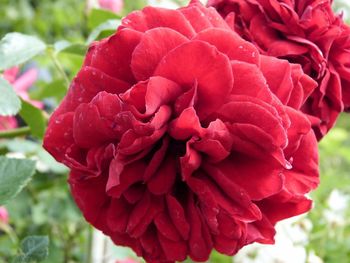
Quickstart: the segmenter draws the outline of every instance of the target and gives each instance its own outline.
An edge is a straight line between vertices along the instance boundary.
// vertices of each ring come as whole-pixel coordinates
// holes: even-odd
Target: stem
[[[15,129],[11,129],[3,131],[0,132],[0,139],[3,138],[14,138],[16,137],[29,135],[31,131],[30,127],[26,126],[26,127],[17,128]]]
[[[105,236],[103,242],[103,254],[102,263],[107,263],[107,259],[108,245],[108,240]]]
[[[92,256],[93,240],[93,229],[90,225],[88,228],[88,242],[87,257],[87,261],[85,262],[89,263],[92,263]]]
[[[18,244],[18,238],[15,232],[11,226],[7,224],[0,222],[0,229],[4,231],[9,237],[10,239],[13,244]]]
[[[68,89],[70,82],[68,77],[63,68],[61,64],[57,58],[56,54],[54,54],[53,49],[49,47],[48,49],[47,47],[47,52],[49,56],[52,60],[56,68],[61,75],[64,80],[65,80],[66,84],[66,88]]]

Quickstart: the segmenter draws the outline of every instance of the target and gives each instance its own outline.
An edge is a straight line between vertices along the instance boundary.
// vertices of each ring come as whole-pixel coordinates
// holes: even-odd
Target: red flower
[[[332,128],[340,112],[350,109],[350,68],[349,64],[350,56],[350,28],[344,24],[341,17],[333,13],[330,0],[297,0],[293,1],[281,0],[209,0],[208,4],[215,7],[235,29],[239,34],[257,46],[261,53],[286,59],[293,63],[301,64],[305,73],[310,76],[318,82],[318,86],[303,106],[303,111],[317,118],[311,117],[316,134],[319,140]]]
[[[45,148],[58,160],[71,168],[69,181],[74,198],[88,221],[109,236],[116,244],[130,247],[149,262],[183,261],[189,255],[194,261],[206,261],[213,247],[221,253],[233,255],[243,246],[252,242],[273,243],[275,222],[308,211],[312,202],[303,196],[318,185],[317,147],[310,123],[302,113],[296,110],[317,84],[304,74],[299,66],[272,57],[260,56],[258,50],[231,30],[215,10],[194,2],[187,7],[176,10],[149,7],[126,16],[115,35],[91,45],[82,68],[73,82],[66,97],[51,118],[44,142]]]

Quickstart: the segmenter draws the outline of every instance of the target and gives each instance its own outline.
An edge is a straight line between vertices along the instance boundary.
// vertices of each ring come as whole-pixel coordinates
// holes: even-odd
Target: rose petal
[[[233,81],[232,73],[229,61],[227,57],[218,51],[212,46],[200,41],[192,41],[182,45],[168,53],[159,64],[155,72],[155,75],[159,75],[174,81],[182,86],[192,86],[196,80],[198,83],[198,103],[196,108],[199,118],[202,119],[218,108],[223,102],[232,89]]]
[[[186,37],[174,30],[169,28],[162,27],[156,28],[146,31],[143,35],[140,42],[135,49],[132,55],[131,66],[133,73],[137,80],[145,80],[152,76],[156,68],[163,57],[173,49],[180,45],[189,41]]]
[[[142,34],[140,32],[130,29],[122,29],[118,30],[116,34],[110,37],[99,42],[95,42],[89,49],[85,60],[84,65],[96,68],[109,75],[124,81],[131,84],[135,81],[130,65],[131,63],[132,54],[135,48],[139,43],[141,39]]]
[[[231,60],[235,60],[247,62],[253,64],[260,65],[260,58],[258,50],[254,46],[254,45],[244,40],[237,34],[233,31],[224,29],[214,28],[209,28],[199,33],[193,40],[199,40],[204,41],[213,45],[221,52],[227,55]],[[223,38],[226,41],[222,41]]]
[[[172,188],[176,178],[176,162],[174,158],[168,157],[162,163],[158,169],[158,171],[154,174],[150,180],[147,185],[150,192],[154,193],[152,194],[160,195],[168,193]]]
[[[192,38],[195,33],[189,22],[187,20],[178,10],[174,10],[162,8],[146,7],[142,10],[133,12],[123,19],[121,28],[132,28],[139,31],[144,32],[150,29],[162,27],[166,27],[174,30],[180,33],[188,38]]]
[[[218,165],[218,169],[222,172],[222,180],[225,179],[241,187],[246,191],[252,200],[261,200],[277,193],[282,190],[284,183],[284,178],[282,174],[283,168],[274,158],[268,157],[261,159],[251,158],[248,156],[241,154],[234,154]],[[255,172],[259,170],[259,173]]]
[[[185,211],[180,203],[174,197],[169,194],[166,197],[167,205],[169,214],[172,221],[184,240],[188,240],[189,236],[190,228],[190,226],[185,214]]]

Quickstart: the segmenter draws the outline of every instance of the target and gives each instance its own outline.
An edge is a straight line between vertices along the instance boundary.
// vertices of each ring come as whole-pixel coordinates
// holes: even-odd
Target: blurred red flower
[[[268,1],[262,0],[209,0],[208,5],[216,8],[221,15],[225,17],[227,22],[243,37],[257,46],[261,53],[286,59],[293,63],[302,65],[304,72],[310,76],[318,82],[318,86],[303,106],[303,111],[310,115],[316,135],[320,139],[332,128],[340,112],[350,109],[350,28],[343,23],[341,15],[334,14],[331,7],[332,0],[272,0]]]
[[[135,252],[150,262],[183,261],[189,255],[194,261],[206,261],[213,248],[224,254],[233,255],[243,246],[252,242],[273,243],[275,222],[308,211],[312,202],[303,195],[318,185],[318,166],[317,143],[308,119],[298,110],[316,86],[315,82],[301,71],[301,67],[273,57],[262,56],[254,46],[234,33],[213,8],[205,8],[195,0],[190,6],[175,10],[147,7],[126,17],[114,35],[91,45],[82,68],[72,83],[66,97],[51,117],[43,145],[56,159],[71,168],[69,181],[74,198],[87,220],[110,237],[116,244],[132,247]]]

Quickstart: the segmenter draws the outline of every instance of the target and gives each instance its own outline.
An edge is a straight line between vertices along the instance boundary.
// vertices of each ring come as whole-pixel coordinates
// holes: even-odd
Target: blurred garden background
[[[68,171],[65,167],[55,162],[41,146],[43,133],[49,115],[62,99],[69,83],[80,68],[89,43],[109,35],[114,31],[125,14],[148,5],[155,5],[173,8],[188,2],[183,0],[133,0],[115,1],[114,5],[107,4],[114,1],[82,0],[0,0],[0,68],[0,72],[22,98],[30,99],[30,103],[22,101],[22,109],[17,117],[0,117],[0,158],[10,157],[32,161],[15,165],[18,172],[31,170],[31,178],[25,178],[23,184],[31,180],[17,196],[0,207],[0,263],[13,262],[77,262],[98,263],[121,262],[127,258],[142,262],[134,256],[129,249],[113,247],[107,239],[92,229],[85,221],[71,198],[66,180]],[[277,244],[273,246],[252,245],[245,248],[236,256],[232,258],[214,253],[209,262],[264,263],[321,263],[346,263],[350,261],[350,115],[343,114],[338,121],[337,125],[320,144],[321,186],[310,195],[314,201],[314,208],[309,214],[285,221],[278,226]],[[20,68],[14,68],[4,71],[1,49],[10,41],[15,41],[16,45],[34,46],[34,54],[24,54],[27,58]],[[334,9],[343,15],[348,22],[350,17],[350,2],[346,0],[334,0]],[[17,128],[15,133],[7,133],[8,128]],[[22,34],[7,34],[15,31]],[[0,181],[0,196],[2,190]],[[0,179],[2,170],[0,166]]]

